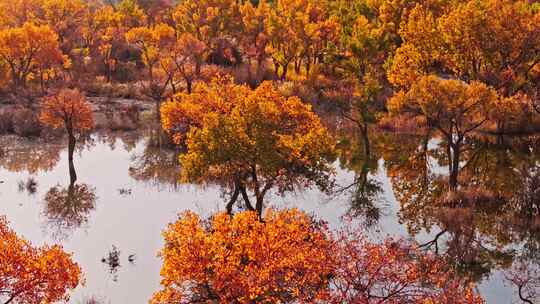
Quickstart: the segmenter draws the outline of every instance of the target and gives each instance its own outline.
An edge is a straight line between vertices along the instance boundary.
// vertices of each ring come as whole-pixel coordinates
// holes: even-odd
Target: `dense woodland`
[[[79,185],[72,155],[93,130],[105,127],[97,118],[103,111],[111,117],[120,117],[114,128],[121,129],[126,117],[138,128],[159,125],[159,143],[171,146],[182,168],[167,177],[177,182],[220,186],[225,197],[224,212],[205,219],[192,212],[183,213],[164,232],[162,287],[150,301],[157,303],[482,303],[473,274],[467,275],[452,260],[468,259],[457,252],[439,253],[438,238],[444,234],[454,235],[452,219],[465,221],[471,208],[482,209],[485,230],[494,218],[536,221],[540,215],[540,168],[537,159],[519,158],[521,171],[507,172],[506,179],[489,160],[490,154],[480,143],[486,135],[495,143],[514,141],[513,136],[540,133],[540,2],[520,0],[286,0],[264,1],[221,0],[124,0],[120,1],[78,0],[0,0],[0,133],[47,138],[68,136],[70,186],[46,194],[57,208],[76,196],[81,200],[96,200],[84,185]],[[269,193],[283,195],[313,187],[330,194],[356,188],[353,198],[357,211],[379,216],[368,202],[382,190],[368,178],[379,156],[384,155],[394,190],[408,220],[430,219],[445,228],[435,240],[421,245],[405,239],[388,239],[381,243],[370,241],[352,219],[343,230],[331,231],[323,221],[296,209],[267,209]],[[8,227],[7,220],[0,216],[0,303],[45,303],[69,299],[69,291],[83,281],[82,270],[59,246],[34,247]],[[524,264],[507,272],[507,279],[516,285],[519,300],[531,304],[540,297],[540,269]],[[349,163],[362,158],[353,186],[336,185],[333,162]],[[446,173],[435,175],[427,171],[429,158],[439,159]],[[151,115],[140,118],[141,104],[149,104]],[[540,142],[518,144],[537,152]],[[343,133],[354,134],[355,142],[341,140]],[[433,137],[440,143],[436,150],[427,147]],[[510,183],[508,176],[515,176],[522,186]],[[347,152],[343,145],[357,146],[357,151]],[[110,101],[117,99],[128,100],[119,106]],[[0,147],[0,159],[8,147]]]

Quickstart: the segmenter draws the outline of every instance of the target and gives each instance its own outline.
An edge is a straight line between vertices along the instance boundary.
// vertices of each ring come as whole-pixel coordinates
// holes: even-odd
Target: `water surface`
[[[0,215],[6,215],[14,231],[36,244],[60,242],[81,266],[85,275],[85,285],[76,289],[71,298],[71,303],[81,303],[92,297],[108,303],[146,303],[153,293],[159,289],[159,273],[161,262],[157,254],[163,244],[161,233],[183,210],[193,210],[205,216],[224,208],[220,188],[180,184],[177,180],[179,169],[176,153],[170,149],[155,147],[150,135],[133,132],[91,136],[92,140],[75,154],[75,165],[78,177],[76,189],[71,194],[82,199],[71,199],[69,206],[62,203],[69,190],[70,181],[66,145],[62,140],[24,140],[11,137],[1,137],[8,152],[0,161],[0,205]],[[387,236],[415,238],[421,242],[428,242],[442,229],[439,222],[430,218],[428,213],[418,212],[416,220],[399,205],[395,193],[395,181],[389,177],[399,175],[396,168],[400,162],[392,157],[392,153],[374,147],[375,160],[367,166],[354,137],[344,141],[350,147],[335,164],[338,183],[344,187],[365,178],[374,186],[373,195],[364,195],[373,202],[371,215],[377,213],[379,217],[367,231],[374,240]],[[277,206],[297,207],[315,214],[335,227],[342,225],[342,217],[351,213],[351,202],[356,188],[352,186],[341,194],[327,195],[310,189],[282,197],[274,196],[269,199]],[[514,288],[504,281],[501,269],[511,266],[511,257],[505,266],[494,260],[487,273],[484,268],[478,278],[479,290],[489,303],[510,303],[514,298]],[[472,232],[484,241],[483,246],[502,246],[496,250],[504,253],[506,248],[519,248],[524,245],[512,240],[493,241],[489,229],[483,227]],[[452,250],[456,230],[440,237],[441,250]],[[19,183],[25,183],[31,176],[37,184],[34,194],[20,187]],[[445,169],[434,159],[429,159],[434,173]],[[365,208],[357,208],[358,222],[363,221]],[[405,153],[406,149],[398,145],[395,150]],[[61,202],[52,200],[47,197],[54,197]]]

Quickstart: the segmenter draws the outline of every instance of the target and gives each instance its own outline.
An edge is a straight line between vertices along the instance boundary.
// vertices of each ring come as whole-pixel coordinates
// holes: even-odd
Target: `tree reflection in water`
[[[132,156],[132,164],[129,169],[129,175],[134,179],[138,181],[147,183],[153,186],[163,188],[167,187],[173,190],[177,190],[180,184],[180,174],[179,153],[178,149],[173,147],[167,142],[166,135],[161,131],[155,130],[151,130],[150,134],[145,143],[144,152]]]
[[[45,140],[41,139],[33,140],[8,136],[0,137],[0,146],[5,147],[0,158],[0,168],[4,168],[11,172],[26,172],[30,174],[35,174],[41,172],[47,172],[53,169],[57,164],[60,158],[60,152],[64,149],[64,145],[58,140],[47,140],[45,145]]]
[[[539,188],[540,174],[540,155],[537,137],[513,138],[503,140],[477,135],[466,138],[467,149],[463,150],[457,189],[448,192],[447,176],[441,173],[443,167],[447,165],[446,144],[428,133],[420,136],[405,136],[401,134],[386,134],[378,144],[381,150],[396,198],[401,206],[400,219],[407,227],[413,237],[425,230],[434,237],[420,246],[425,249],[447,257],[448,262],[462,275],[477,282],[489,276],[494,270],[509,269],[514,261],[533,254],[538,258],[540,239],[538,219],[540,202]]]
[[[43,213],[47,220],[47,226],[51,228],[53,236],[58,239],[62,239],[67,238],[68,234],[88,222],[88,216],[91,211],[95,209],[96,196],[94,188],[85,184],[76,184],[77,176],[73,160],[74,149],[70,149],[68,158],[70,182],[69,186],[65,188],[59,185],[52,187],[46,194],[44,199],[45,205]]]
[[[349,216],[361,220],[364,228],[371,228],[375,226],[384,214],[384,205],[383,191],[381,183],[372,177],[378,172],[378,151],[370,147],[370,133],[362,133],[353,132],[354,136],[350,136],[350,133],[344,136],[340,136],[338,147],[339,158],[341,166],[355,173],[353,181],[347,185],[342,185],[336,192],[337,194],[348,193],[350,196],[350,201],[351,205],[347,214]],[[377,136],[376,133],[371,136]]]
[[[47,226],[51,228],[53,236],[59,239],[66,238],[69,233],[79,228],[88,223],[88,217],[90,212],[95,209],[95,204],[96,200],[95,189],[85,184],[71,184],[67,187],[63,187],[59,185],[51,188],[46,194],[44,199],[45,203],[43,214],[47,221]]]
[[[536,304],[540,291],[538,270],[540,258],[540,136],[514,137],[496,137],[473,134],[464,139],[457,190],[448,192],[448,160],[445,141],[432,132],[425,130],[418,134],[409,135],[378,132],[375,128],[370,129],[367,137],[360,136],[343,127],[338,144],[340,166],[354,172],[354,179],[348,184],[341,185],[340,191],[349,195],[350,204],[349,216],[363,219],[366,227],[374,226],[384,215],[386,194],[375,176],[385,170],[399,206],[399,219],[412,237],[420,238],[426,231],[432,239],[422,239],[421,248],[445,257],[455,271],[471,281],[480,282],[496,271],[502,270],[509,286],[513,286],[517,299],[521,288],[521,297]],[[86,184],[78,184],[73,173],[68,186],[53,186],[44,197],[45,204],[42,213],[54,236],[61,238],[86,225],[97,200],[94,188]],[[144,138],[144,149],[135,151],[129,173],[135,180],[174,189],[179,186],[178,151],[167,147],[159,137]],[[59,141],[45,144],[29,142],[3,138],[1,143],[7,148],[4,156],[0,157],[0,167],[13,172],[26,172],[32,174],[49,171],[56,166],[65,145]],[[112,149],[122,142],[124,149],[132,151],[143,137],[142,133],[93,135],[94,141],[89,140],[85,144],[90,146],[97,141],[108,144]],[[365,137],[369,140],[370,149],[365,149]],[[69,167],[76,168],[72,162]]]

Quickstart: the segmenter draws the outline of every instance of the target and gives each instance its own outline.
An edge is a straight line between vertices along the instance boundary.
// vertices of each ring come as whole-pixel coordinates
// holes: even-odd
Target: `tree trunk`
[[[73,161],[73,157],[76,143],[76,139],[73,134],[73,130],[68,129],[69,142],[68,145],[68,154],[69,168],[70,180],[70,184],[74,184],[76,182],[77,178],[77,177]]]
[[[286,80],[286,78],[288,70],[288,64],[284,64],[282,68],[283,70],[281,75],[280,78],[282,81]]]
[[[295,69],[296,74],[300,74],[301,66],[301,60],[299,59],[295,61],[294,64],[294,71]]]
[[[44,79],[43,72],[40,72],[40,85],[42,93],[45,94],[45,88]]]
[[[365,121],[362,126],[360,126],[361,133],[364,144],[364,152],[367,160],[368,159],[370,158],[370,144],[368,130],[368,125]]]
[[[310,74],[311,68],[311,64],[312,62],[310,57],[307,57],[306,60],[305,69],[306,67],[306,76],[309,76]]]
[[[262,58],[258,58],[257,61],[256,75],[255,75],[257,83],[259,83],[259,82],[263,75],[262,76],[263,60]]]
[[[234,204],[237,200],[240,193],[240,190],[237,184],[235,182],[235,188],[230,200],[229,201],[226,207],[227,213],[230,215],[232,215],[232,209]]]
[[[191,94],[192,92],[192,81],[187,79],[186,80],[186,85],[188,94]]]
[[[159,124],[161,125],[161,114],[160,110],[161,104],[161,99],[159,98],[157,98],[155,99],[156,103],[156,117]]]
[[[241,193],[246,206],[247,210],[251,211],[255,211],[255,209],[252,205],[251,203],[245,187],[246,186],[241,186],[239,187],[240,193]]]
[[[280,65],[279,64],[276,60],[273,60],[274,66],[274,73],[276,78],[280,77],[279,76],[279,69]]]
[[[449,188],[452,192],[453,191],[457,190],[458,186],[459,167],[460,159],[460,145],[461,144],[458,143],[454,144],[449,144],[449,170]]]
[[[260,219],[262,219],[262,214],[264,203],[263,205],[264,200],[262,196],[258,196],[256,199],[256,211]]]

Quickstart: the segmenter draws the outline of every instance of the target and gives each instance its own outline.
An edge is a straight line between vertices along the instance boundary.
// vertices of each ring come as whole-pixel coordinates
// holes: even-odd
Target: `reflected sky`
[[[92,297],[106,300],[111,303],[146,303],[153,293],[159,289],[161,260],[156,256],[163,244],[161,234],[167,224],[175,220],[178,213],[190,209],[204,216],[225,208],[220,189],[210,186],[203,188],[197,186],[178,184],[174,181],[174,171],[164,171],[161,177],[158,164],[163,163],[170,167],[176,157],[174,152],[148,146],[145,138],[125,133],[121,138],[114,136],[94,136],[94,140],[81,151],[76,153],[74,161],[78,176],[77,185],[82,185],[92,192],[96,202],[82,204],[81,212],[67,212],[58,208],[49,208],[46,201],[47,193],[59,186],[58,191],[66,190],[70,182],[66,149],[58,149],[59,143],[41,143],[32,148],[43,161],[43,170],[39,170],[39,161],[34,161],[30,168],[5,160],[0,161],[0,200],[0,214],[5,214],[15,231],[36,244],[59,242],[69,251],[74,253],[74,258],[82,267],[85,274],[86,284],[73,293],[71,303],[80,303],[85,299]],[[297,207],[314,214],[329,222],[331,227],[339,227],[341,220],[350,210],[350,192],[331,197],[314,190],[307,190],[282,197],[273,195],[269,198],[276,206]],[[409,237],[407,227],[401,223],[398,214],[400,208],[393,193],[391,181],[385,169],[385,161],[381,159],[372,164],[368,177],[379,184],[382,200],[379,206],[384,208],[380,220],[369,230],[370,238],[381,239],[387,235]],[[504,281],[502,273],[495,271],[489,278],[482,281],[479,287],[488,303],[511,303],[513,291]],[[337,180],[340,185],[349,185],[358,179],[358,175],[336,162]],[[19,191],[18,182],[26,179],[33,177],[38,185],[36,193],[32,195]],[[112,247],[119,251],[118,264],[111,277],[110,263],[104,263],[102,259],[109,259]],[[421,242],[428,241],[438,232],[435,228],[430,234],[422,231],[414,236]],[[62,212],[73,215],[63,223],[59,216]],[[53,228],[60,223],[63,230],[60,238]],[[33,160],[37,157],[12,155],[11,157],[25,157]],[[40,151],[52,147],[49,152]]]

